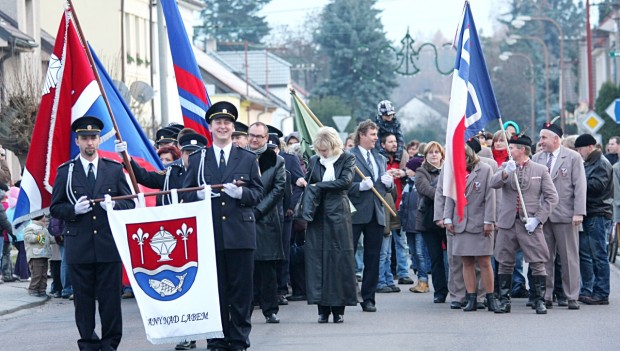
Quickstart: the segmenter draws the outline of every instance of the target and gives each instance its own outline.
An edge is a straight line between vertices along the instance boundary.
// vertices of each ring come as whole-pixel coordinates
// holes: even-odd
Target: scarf
[[[252,150],[250,146],[251,145],[247,145],[246,149],[255,153],[257,156],[258,157],[267,150],[267,143],[260,148],[256,150]]]
[[[508,151],[509,150],[505,149],[500,150],[494,149],[492,151],[493,158],[500,167],[504,162],[508,161]]]
[[[341,153],[339,153],[326,158],[319,156],[320,160],[320,162],[326,169],[322,179],[322,181],[332,181],[336,179],[335,175],[334,164],[340,157]]]

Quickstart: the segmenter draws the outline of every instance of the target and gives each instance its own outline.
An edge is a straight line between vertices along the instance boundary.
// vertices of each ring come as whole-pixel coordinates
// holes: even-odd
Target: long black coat
[[[353,306],[357,304],[354,250],[350,206],[347,192],[351,186],[356,157],[345,151],[335,163],[334,167],[336,180],[323,182],[322,179],[326,168],[320,164],[318,156],[313,156],[310,160],[306,178],[309,186],[315,186],[321,189],[321,201],[313,221],[308,223],[306,234],[305,254],[306,272],[306,291],[308,303],[329,306]]]
[[[264,187],[262,200],[255,206],[256,222],[256,249],[254,257],[256,261],[263,261],[280,260],[284,259],[284,255],[282,243],[282,232],[281,221],[279,210],[285,191],[286,176],[284,164],[284,159],[276,154],[273,150],[267,149],[258,159],[259,165],[261,172],[261,181]]]

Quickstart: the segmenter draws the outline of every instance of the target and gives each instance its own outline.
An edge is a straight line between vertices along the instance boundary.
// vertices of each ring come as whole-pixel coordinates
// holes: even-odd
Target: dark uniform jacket
[[[284,259],[282,243],[282,234],[281,219],[279,215],[279,206],[284,196],[286,177],[284,165],[284,159],[276,154],[273,150],[267,149],[258,159],[261,175],[260,179],[263,185],[263,199],[257,204],[255,208],[257,220],[256,226],[257,238],[257,249],[255,253],[255,260],[262,261],[279,260]]]
[[[253,208],[263,199],[263,189],[255,153],[233,146],[231,149],[225,172],[221,174],[218,167],[219,155],[217,161],[212,148],[203,148],[190,155],[189,165],[183,187],[195,187],[205,185],[230,183],[236,180],[244,182],[242,195],[241,199],[235,199],[218,190],[212,192],[220,193],[220,197],[212,197],[211,201],[216,251],[227,249],[256,249],[256,234],[255,219]],[[199,200],[196,192],[187,192],[182,195],[185,202],[193,202]]]
[[[125,177],[122,164],[112,160],[100,157],[98,162],[95,187],[91,189],[88,184],[87,176],[78,156],[74,159],[64,164],[59,167],[53,189],[50,210],[52,217],[65,220],[66,225],[63,233],[65,249],[65,258],[68,264],[75,264],[105,262],[121,262],[111,231],[105,210],[98,204],[94,204],[91,211],[77,216],[74,209],[75,201],[84,195],[89,199],[103,198],[106,193],[113,197],[132,194]],[[135,207],[134,200],[116,200],[115,210],[130,209]]]
[[[181,159],[176,160],[171,163],[162,171],[148,171],[143,168],[136,162],[132,158],[131,164],[138,183],[150,188],[165,191],[172,189],[178,189],[182,188],[187,173]],[[170,195],[158,195],[156,201],[156,206],[167,205],[172,203]]]

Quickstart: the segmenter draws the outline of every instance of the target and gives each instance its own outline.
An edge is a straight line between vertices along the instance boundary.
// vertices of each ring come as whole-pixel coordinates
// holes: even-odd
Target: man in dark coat
[[[364,232],[364,267],[361,291],[362,301],[361,306],[364,312],[376,312],[375,301],[375,290],[377,285],[379,273],[379,258],[383,237],[383,233],[386,222],[384,206],[371,190],[373,186],[383,197],[394,185],[392,176],[386,173],[386,160],[375,148],[378,137],[378,127],[374,122],[367,120],[359,124],[355,133],[355,142],[356,146],[349,151],[356,157],[356,166],[364,175],[363,179],[359,174],[355,174],[352,184],[348,194],[350,200],[357,210],[352,217],[352,226],[355,244]]]
[[[101,141],[100,132],[104,124],[95,117],[85,116],[75,120],[71,127],[76,134],[76,143],[80,150],[80,155],[59,167],[53,189],[50,211],[52,216],[66,221],[66,226],[63,233],[65,249],[64,259],[67,263],[74,294],[75,317],[80,337],[78,344],[80,350],[116,350],[122,338],[121,289],[122,263],[114,242],[105,210],[105,203],[93,204],[91,200],[104,197],[105,193],[113,197],[131,194],[121,163],[98,156],[97,150]],[[119,200],[112,203],[115,209],[129,209],[135,206],[133,200]],[[98,303],[102,334],[101,340],[95,332],[95,311]]]
[[[261,180],[263,184],[263,199],[255,206],[254,210],[257,221],[256,225],[257,239],[256,243],[257,247],[255,254],[255,297],[258,301],[267,323],[280,323],[277,315],[278,311],[277,286],[277,265],[284,257],[282,245],[282,230],[278,207],[284,195],[286,177],[283,158],[277,155],[275,151],[267,146],[268,136],[268,127],[261,122],[256,122],[249,126],[249,143],[248,148],[256,154],[261,172]]]
[[[206,197],[211,196],[220,310],[224,338],[208,339],[208,350],[244,350],[250,346],[249,336],[251,329],[252,293],[254,262],[253,258],[256,247],[256,229],[253,208],[261,201],[263,188],[255,155],[249,151],[233,146],[231,136],[234,129],[234,122],[238,117],[236,107],[229,102],[221,101],[212,105],[207,112],[205,117],[209,122],[209,128],[213,136],[212,147],[200,149],[190,156],[187,174],[184,184],[184,188],[215,184],[224,184],[223,191],[213,190],[210,195],[203,191],[184,194],[183,199],[187,202],[197,201]],[[243,182],[239,187],[234,181]]]

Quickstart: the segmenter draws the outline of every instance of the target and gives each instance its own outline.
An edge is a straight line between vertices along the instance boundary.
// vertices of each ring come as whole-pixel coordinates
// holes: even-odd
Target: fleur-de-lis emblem
[[[188,228],[187,224],[183,223],[180,229],[177,229],[176,234],[182,237],[183,243],[184,243],[185,253],[185,257],[186,261],[188,259],[188,255],[187,244],[188,236],[193,233],[193,228]]]
[[[135,234],[132,235],[132,239],[137,241],[140,249],[141,257],[141,263],[144,264],[143,252],[143,248],[144,242],[149,236],[149,234],[148,233],[144,233],[142,229],[140,227]]]

